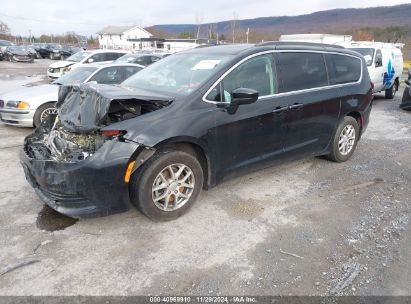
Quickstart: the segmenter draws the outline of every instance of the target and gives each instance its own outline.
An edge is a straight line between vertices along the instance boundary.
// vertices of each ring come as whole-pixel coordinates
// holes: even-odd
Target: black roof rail
[[[255,46],[282,46],[286,45],[295,46],[303,46],[322,47],[327,47],[334,48],[345,49],[345,47],[338,45],[330,44],[316,43],[308,42],[288,41],[266,41],[268,42],[263,42],[255,44]]]

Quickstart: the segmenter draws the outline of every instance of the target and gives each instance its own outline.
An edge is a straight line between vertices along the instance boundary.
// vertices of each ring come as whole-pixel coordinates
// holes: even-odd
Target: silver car
[[[119,84],[132,75],[144,68],[144,66],[135,64],[91,64],[86,66],[78,68],[59,78],[50,84],[21,88],[19,90],[0,95],[0,121],[6,124],[15,126],[28,127],[39,126],[48,115],[56,113],[54,105],[58,98],[58,93],[60,85],[77,84],[91,82],[96,82],[102,84]]]

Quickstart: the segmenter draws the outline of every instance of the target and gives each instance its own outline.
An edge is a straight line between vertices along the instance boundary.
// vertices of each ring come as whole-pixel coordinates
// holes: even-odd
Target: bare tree
[[[7,24],[1,21],[0,22],[0,36],[6,37],[10,36],[10,29]]]
[[[238,25],[238,14],[235,12],[233,12],[233,18],[230,24],[231,25],[232,35],[232,42],[235,43],[236,35],[236,29]]]
[[[202,14],[196,13],[196,14],[195,18],[197,31],[196,32],[196,38],[199,39],[200,32],[202,23],[203,22],[203,18]]]

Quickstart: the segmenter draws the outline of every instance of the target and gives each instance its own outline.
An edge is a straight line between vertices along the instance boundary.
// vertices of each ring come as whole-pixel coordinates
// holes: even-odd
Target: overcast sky
[[[141,25],[145,27],[157,24],[182,23],[195,23],[196,16],[202,16],[203,23],[216,22],[232,19],[234,10],[241,19],[269,16],[298,15],[310,13],[317,11],[337,8],[366,7],[403,4],[411,1],[393,0],[389,1],[379,0],[311,0],[307,1],[261,0],[208,0],[204,1],[188,0],[154,0],[148,1],[134,0],[71,0],[67,1],[57,0],[0,0],[0,20],[6,22],[11,29],[13,34],[27,35],[30,28],[34,35],[47,34],[56,34],[71,31],[86,35],[94,34],[106,25]]]

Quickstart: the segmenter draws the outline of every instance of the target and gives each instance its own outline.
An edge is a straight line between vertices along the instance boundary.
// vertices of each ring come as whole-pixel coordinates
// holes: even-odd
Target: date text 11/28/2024
[[[154,296],[149,298],[149,303],[256,303],[258,302],[255,297],[241,296],[233,296],[229,297],[221,296],[194,296],[196,297],[188,296]]]

